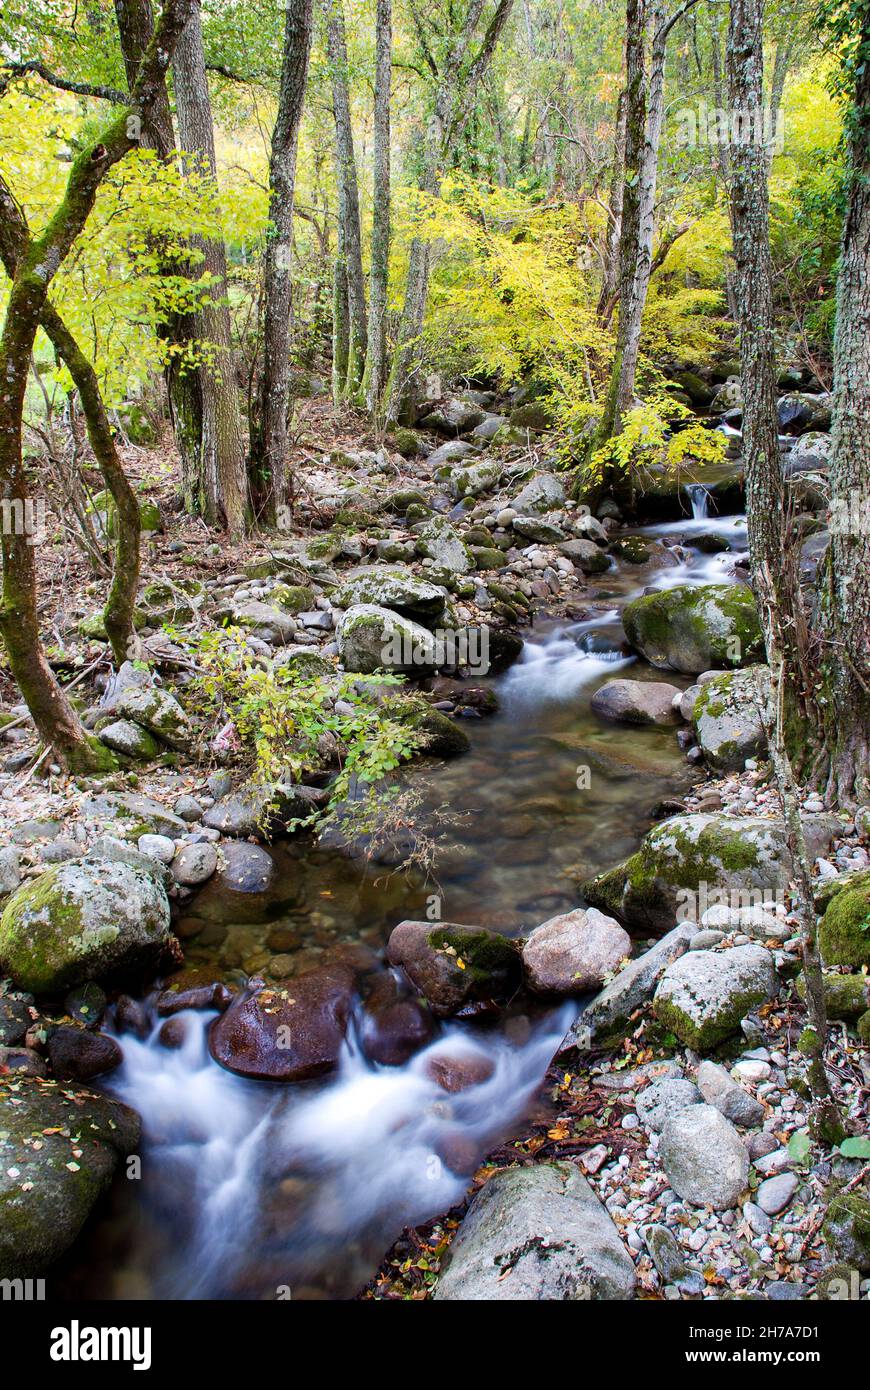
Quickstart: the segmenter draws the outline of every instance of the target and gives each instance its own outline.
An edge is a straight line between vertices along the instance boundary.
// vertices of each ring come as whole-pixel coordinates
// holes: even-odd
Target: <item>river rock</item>
[[[831,420],[831,396],[826,393],[815,395],[809,393],[791,392],[781,397],[777,403],[777,412],[780,428],[786,434],[801,435],[808,431],[824,431],[830,428]]]
[[[448,1252],[434,1296],[437,1301],[562,1301],[631,1299],[635,1284],[634,1267],[605,1208],[575,1165],[567,1163],[545,1163],[503,1171],[493,1176],[475,1196]]]
[[[832,437],[830,433],[812,430],[797,439],[793,447],[785,457],[783,463],[783,472],[786,479],[808,472],[814,472],[829,467],[832,455]]]
[[[161,751],[161,745],[148,730],[129,719],[119,719],[105,726],[99,731],[99,738],[108,748],[133,760],[146,762],[157,758]]]
[[[434,1021],[428,1008],[419,1000],[401,991],[392,972],[383,972],[376,975],[364,1002],[360,1033],[361,1046],[366,1058],[380,1065],[401,1066],[417,1051],[428,1043],[434,1035]]]
[[[501,476],[501,465],[495,460],[489,459],[474,463],[466,467],[452,468],[449,480],[450,491],[457,500],[467,497],[478,497],[489,491],[497,485]],[[504,422],[500,417],[490,417],[478,429],[488,428],[491,432],[488,436],[490,439],[500,426],[493,427],[493,422],[497,421]]]
[[[565,492],[563,482],[554,474],[542,472],[535,475],[511,501],[511,505],[519,516],[542,515],[560,506],[565,501]]]
[[[822,1227],[823,1236],[835,1259],[839,1260],[863,1273],[870,1271],[870,1200],[865,1192],[856,1191],[835,1196],[829,1204]]]
[[[778,984],[772,956],[763,946],[745,945],[722,951],[690,951],[666,968],[655,993],[652,1006],[656,1017],[685,1043],[696,1051],[705,1051],[739,1029],[741,1021],[752,1008],[775,997]]]
[[[713,668],[730,668],[742,666],[763,654],[763,641],[755,601],[749,590],[740,585],[703,584],[678,586],[644,595],[627,603],[623,611],[623,626],[629,642],[654,666],[696,675]]]
[[[699,813],[673,817],[654,826],[645,837],[638,852],[620,865],[580,885],[584,900],[638,930],[667,931],[679,921],[696,919],[703,893],[714,903],[719,893],[725,902],[777,894],[792,878],[792,864],[782,820]],[[841,826],[835,815],[805,815],[803,825],[811,860],[823,853]]]
[[[12,1046],[22,1042],[33,1021],[31,1010],[33,1002],[32,996],[25,994],[0,996],[0,1046]]]
[[[843,965],[858,969],[870,965],[870,933],[867,929],[867,922],[870,917],[870,871],[844,876],[842,884],[834,886],[819,927],[819,941],[822,957],[827,965]]]
[[[456,1094],[483,1084],[491,1078],[495,1071],[495,1062],[483,1052],[476,1049],[463,1039],[452,1039],[443,1050],[429,1055],[425,1062],[425,1074],[449,1094]]]
[[[47,1052],[53,1075],[58,1079],[81,1081],[86,1081],[115,1069],[124,1060],[121,1049],[114,1038],[71,1025],[59,1025],[51,1034],[47,1043]]]
[[[759,905],[732,907],[723,904],[711,906],[703,912],[701,922],[705,928],[714,929],[724,933],[741,933],[762,940],[774,939],[783,941],[793,935],[793,929],[785,919]]]
[[[38,1275],[61,1256],[75,1240],[96,1200],[107,1189],[119,1158],[134,1152],[139,1142],[139,1118],[128,1106],[79,1088],[16,1073],[7,1077],[0,1075],[0,1213],[0,1278],[17,1278]],[[33,1135],[40,1135],[41,1147],[34,1146]]]
[[[607,682],[596,691],[591,700],[591,706],[594,712],[605,719],[629,724],[672,726],[680,722],[679,712],[674,706],[674,699],[682,694],[678,688],[663,682],[649,682],[624,679],[616,679]]]
[[[246,1077],[276,1081],[304,1080],[332,1070],[337,1063],[346,1031],[355,989],[354,971],[342,965],[325,965],[294,977],[286,988],[266,988],[261,982],[241,996],[210,1025],[208,1046],[214,1059],[229,1070]]]
[[[105,820],[119,820],[133,838],[146,833],[165,835],[171,838],[186,834],[188,829],[186,822],[152,798],[136,793],[105,792],[84,798],[81,804],[82,816]]]
[[[473,558],[469,549],[462,540],[459,534],[449,521],[443,517],[434,517],[423,525],[418,532],[417,549],[420,554],[431,559],[446,570],[457,576],[468,574],[474,567]]]
[[[670,1185],[681,1198],[695,1205],[713,1207],[716,1211],[732,1208],[748,1184],[749,1160],[746,1149],[733,1125],[714,1107],[700,1103],[681,1109],[667,1120],[661,1135],[659,1155]]]
[[[716,771],[743,771],[746,759],[762,754],[766,748],[766,739],[759,706],[759,678],[768,684],[768,672],[765,666],[754,666],[740,671],[719,675],[701,686],[692,713],[698,743],[708,765]]]
[[[353,572],[333,596],[333,603],[342,610],[361,605],[375,605],[392,610],[426,626],[432,626],[443,618],[448,597],[446,589],[418,577],[409,571],[374,564]]]
[[[209,879],[218,867],[218,852],[214,845],[207,842],[186,844],[176,854],[171,866],[172,874],[178,884],[187,887],[197,887]]]
[[[782,1173],[766,1180],[759,1185],[756,1194],[756,1203],[767,1216],[775,1216],[784,1210],[789,1204],[799,1185],[799,1178],[793,1173]]]
[[[324,791],[302,785],[278,784],[271,786],[256,782],[249,782],[219,800],[204,813],[203,824],[208,828],[218,830],[224,835],[236,838],[268,838],[273,834],[286,828],[293,820],[306,818],[322,806],[328,798]]]
[[[12,845],[0,848],[0,897],[7,896],[16,890],[21,882],[20,864],[18,852]]]
[[[9,900],[0,919],[0,973],[9,975],[24,989],[37,994],[56,994],[84,981],[153,966],[170,945],[170,910],[162,870],[137,854],[138,864],[86,858],[52,867],[37,878],[24,884]]]
[[[387,945],[387,958],[390,963],[402,967],[414,987],[423,995],[435,1016],[444,1017],[455,1013],[474,1000],[505,999],[517,988],[521,977],[520,956],[515,944],[507,938],[489,930],[447,922],[429,922],[405,920],[393,929]]]
[[[692,924],[681,924],[656,943],[653,947],[629,962],[590,1003],[569,1030],[560,1050],[576,1047],[587,1050],[602,1043],[618,1040],[629,1027],[632,1016],[652,995],[657,983],[667,966],[687,950],[693,929]]]
[[[432,670],[436,664],[437,651],[435,639],[428,629],[391,610],[372,603],[355,605],[346,611],[338,624],[337,637],[340,660],[346,671],[370,674],[378,670],[387,670],[396,673],[415,673],[420,675]]]
[[[636,1108],[638,1116],[646,1128],[654,1133],[660,1132],[669,1118],[689,1106],[697,1105],[702,1101],[701,1093],[695,1085],[684,1078],[664,1077],[654,1081],[637,1095]]]
[[[450,438],[470,432],[480,425],[484,418],[485,412],[477,405],[455,398],[443,402],[420,421],[422,428],[444,435]]]
[[[226,617],[230,625],[245,629],[254,637],[271,645],[281,645],[293,642],[299,626],[292,614],[281,606],[269,604],[255,600],[246,600],[232,605],[226,612],[217,612],[216,617]]]
[[[724,1067],[710,1060],[703,1060],[699,1066],[697,1076],[698,1088],[705,1101],[716,1108],[733,1124],[748,1127],[759,1125],[765,1117],[765,1107],[733,1079]]]
[[[593,908],[586,909],[579,908],[547,920],[532,932],[521,950],[528,986],[537,993],[571,994],[580,993],[601,985],[606,978],[631,951],[630,937],[617,922]]]
[[[229,890],[236,893],[257,894],[265,892],[272,882],[275,872],[274,860],[268,852],[259,846],[243,840],[227,842],[221,849],[221,861],[215,882],[215,888],[217,892]]]
[[[168,691],[155,687],[145,688],[129,688],[121,693],[115,702],[115,711],[120,718],[131,720],[171,747],[184,750],[190,746],[193,731],[190,721],[181,705]]]

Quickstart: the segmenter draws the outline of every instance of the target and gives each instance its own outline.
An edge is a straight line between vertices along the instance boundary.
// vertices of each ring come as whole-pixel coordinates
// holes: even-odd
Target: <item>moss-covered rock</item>
[[[518,986],[521,974],[520,955],[514,942],[486,929],[445,922],[440,923],[405,921],[395,927],[388,942],[387,955],[391,963],[402,967],[414,986],[427,1000],[433,1012],[439,1016],[450,1016],[472,1001],[507,998]]]
[[[698,920],[701,892],[706,906],[734,903],[748,905],[762,902],[765,893],[772,899],[789,881],[793,870],[783,822],[759,817],[732,818],[721,814],[699,814],[673,817],[658,824],[647,834],[638,852],[620,865],[581,885],[585,901],[636,928],[664,932],[683,919]],[[839,824],[834,816],[806,816],[803,826],[813,858],[825,851]]]
[[[412,459],[421,455],[421,438],[415,430],[403,427],[395,427],[392,431],[392,443],[397,452],[405,459]]]
[[[696,675],[711,669],[739,667],[763,655],[763,641],[755,601],[749,590],[739,585],[681,585],[642,596],[629,602],[623,612],[623,625],[629,641],[652,665]]]
[[[365,674],[383,670],[421,675],[435,669],[437,652],[435,639],[430,631],[401,614],[375,604],[356,604],[347,610],[338,626],[337,637],[340,660],[345,670]]]
[[[859,1038],[865,1045],[870,1046],[870,1009],[857,1020],[856,1029]]]
[[[870,1008],[870,979],[864,975],[843,975],[826,971],[822,975],[827,1014],[830,1020],[856,1020]],[[803,976],[797,979],[795,987],[801,1000],[806,1000],[806,985]]]
[[[96,1200],[108,1186],[119,1158],[134,1151],[139,1141],[139,1116],[125,1105],[83,1089],[18,1074],[0,1077],[0,1278],[23,1278],[40,1274],[62,1255],[75,1240]]]
[[[766,747],[766,739],[760,713],[759,681],[767,678],[767,667],[754,666],[741,671],[731,672],[715,677],[701,686],[693,711],[693,719],[700,748],[708,765],[716,771],[742,771],[746,760],[763,752]]]
[[[57,865],[25,884],[9,899],[0,919],[0,973],[11,976],[20,987],[35,994],[54,995],[83,982],[154,965],[170,943],[170,911],[162,873],[138,855],[139,863],[86,858]]]
[[[835,1258],[862,1272],[870,1271],[870,1198],[858,1192],[852,1192],[835,1197],[829,1204],[823,1223],[822,1229],[825,1240]]]
[[[653,1001],[653,1011],[657,1019],[683,1042],[697,1051],[707,1050],[738,1030],[742,1020],[751,1009],[773,997],[778,984],[772,956],[763,946],[745,945],[722,951],[699,950],[687,952],[667,967],[656,990]]]
[[[823,960],[830,965],[844,965],[856,968],[870,965],[870,873],[856,879],[834,895],[826,909],[819,928],[819,941]]]
[[[126,689],[117,699],[114,712],[120,717],[131,720],[173,748],[182,749],[189,747],[193,734],[191,723],[179,702],[165,689],[151,687]]]
[[[471,743],[467,733],[456,720],[437,710],[431,709],[426,712],[418,726],[424,737],[423,751],[432,756],[446,758],[460,756],[470,750]]]
[[[311,587],[304,585],[297,585],[279,584],[271,591],[271,600],[293,614],[314,609],[316,602],[316,595]]]
[[[332,600],[338,608],[349,609],[356,605],[374,605],[393,610],[425,625],[440,622],[444,618],[448,595],[443,587],[416,576],[407,569],[391,568],[385,565],[360,567],[335,593]]]

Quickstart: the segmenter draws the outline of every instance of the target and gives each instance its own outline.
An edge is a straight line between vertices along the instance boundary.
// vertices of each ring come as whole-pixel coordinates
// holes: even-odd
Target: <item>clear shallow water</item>
[[[352,1025],[337,1073],[319,1082],[282,1086],[242,1080],[210,1061],[205,1040],[211,1016],[189,1012],[186,1042],[173,1052],[157,1042],[157,1026],[146,1041],[123,1036],[124,1064],[106,1087],[143,1115],[143,1178],[115,1184],[110,1204],[57,1279],[61,1295],[105,1298],[350,1297],[366,1282],[401,1229],[447,1211],[466,1191],[469,1176],[492,1146],[520,1127],[577,1006],[512,1010],[497,1025],[452,1021],[403,1067],[376,1067],[361,1055]],[[626,653],[618,614],[624,601],[651,585],[707,578],[712,556],[691,547],[698,532],[727,527],[740,534],[731,517],[644,527],[640,535],[675,540],[683,558],[666,570],[622,565],[603,576],[599,589],[583,596],[583,619],[540,622],[528,635],[521,660],[494,683],[501,707],[496,715],[466,722],[473,749],[458,760],[420,765],[406,779],[421,798],[404,838],[411,844],[424,832],[436,843],[435,881],[401,870],[402,845],[375,864],[328,847],[286,843],[273,850],[275,874],[267,894],[248,895],[206,888],[188,909],[187,966],[209,978],[267,967],[277,956],[307,970],[350,941],[379,950],[400,919],[425,916],[435,893],[440,917],[520,934],[580,902],[577,884],[635,850],[657,802],[688,785],[692,775],[671,731],[604,724],[588,707],[593,691],[617,674],[687,685],[688,679],[652,670]],[[433,1057],[459,1054],[481,1068],[481,1080],[464,1092],[448,1095],[427,1071]],[[716,577],[733,577],[722,562]]]

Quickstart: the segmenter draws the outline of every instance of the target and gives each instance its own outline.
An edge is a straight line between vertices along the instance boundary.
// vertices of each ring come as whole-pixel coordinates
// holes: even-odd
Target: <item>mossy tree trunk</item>
[[[794,907],[800,922],[810,1028],[807,1047],[814,1133],[828,1142],[843,1133],[824,1063],[827,1021],[808,856],[794,775],[786,746],[786,731],[801,689],[800,664],[805,636],[792,533],[786,511],[778,438],[771,265],[769,238],[768,161],[764,145],[748,131],[730,149],[731,220],[736,268],[735,290],[739,311],[743,405],[743,441],[746,470],[747,505],[752,573],[770,672],[769,687],[760,691],[760,701],[794,869]],[[763,0],[731,0],[726,58],[730,109],[761,113],[763,98]]]
[[[830,525],[831,543],[823,575],[822,617],[825,625],[821,637],[825,746],[819,781],[831,800],[849,806],[870,801],[870,15],[863,4],[863,22],[853,61],[854,73],[847,127],[849,134],[849,200],[842,238],[837,294],[834,357]]]
[[[167,346],[164,377],[174,440],[180,456],[182,492],[186,511],[193,516],[199,511],[199,463],[202,433],[202,386],[200,368],[187,362],[187,346],[196,337],[196,326],[192,314],[171,313],[157,327],[157,335]],[[153,16],[151,0],[114,0],[120,44],[129,88],[133,89],[141,60],[153,33]],[[141,140],[142,147],[153,149],[160,160],[167,163],[178,157],[168,93],[165,82],[143,124]],[[186,269],[175,260],[165,260],[162,269],[170,276],[184,275]]]
[[[202,425],[197,464],[203,516],[212,524],[224,521],[232,538],[244,535],[247,506],[246,459],[228,297],[226,248],[222,238],[196,236],[192,242],[203,254],[201,269],[212,278],[206,297],[194,316],[198,336],[206,345],[207,356],[200,366]],[[200,5],[197,0],[177,45],[173,63],[179,141],[194,171],[217,191],[217,172],[214,133],[203,46]]]
[[[81,149],[72,163],[63,199],[39,235],[23,245],[10,286],[0,345],[0,491],[23,516],[30,497],[22,453],[22,435],[27,375],[35,337],[53,278],[89,218],[101,183],[110,169],[137,144],[142,123],[156,100],[180,32],[189,15],[192,0],[165,0],[155,32],[140,66],[128,108],[120,111]],[[2,534],[3,580],[0,626],[14,676],[43,739],[71,771],[103,770],[115,760],[84,728],[50,669],[39,636],[35,554],[32,538],[9,527]],[[6,226],[17,225],[8,190],[0,186],[0,219]]]
[[[263,367],[258,404],[259,416],[252,440],[252,458],[260,472],[259,484],[266,494],[266,511],[274,515],[285,503],[287,492],[287,430],[288,426],[292,232],[298,140],[302,116],[312,36],[312,0],[285,0],[284,40],[277,115],[271,143],[269,174],[269,221],[263,271]]]
[[[348,75],[348,60],[342,0],[324,0],[327,28],[327,45],[331,76],[335,133],[335,160],[339,223],[337,276],[343,275],[346,287],[347,321],[347,355],[343,374],[334,373],[336,405],[345,400],[358,401],[365,364],[367,326],[358,179],[351,118]]]
[[[379,418],[386,375],[387,329],[387,301],[390,234],[390,128],[392,33],[392,0],[377,0],[376,23],[373,210],[369,288],[368,336],[363,384],[363,393],[368,411],[375,421]]]

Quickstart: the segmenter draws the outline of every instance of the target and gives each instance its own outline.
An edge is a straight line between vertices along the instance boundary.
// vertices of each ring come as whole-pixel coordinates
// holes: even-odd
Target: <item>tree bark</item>
[[[290,264],[297,153],[312,35],[312,0],[286,0],[284,41],[277,117],[272,137],[269,176],[269,227],[264,262],[263,285],[263,340],[264,360],[259,402],[259,427],[254,453],[271,493],[270,506],[273,511],[285,503],[287,488],[287,428],[291,292]]]
[[[748,129],[730,146],[731,216],[739,316],[743,405],[743,441],[746,472],[747,508],[752,573],[770,672],[769,697],[762,692],[761,706],[794,868],[794,903],[802,926],[803,962],[810,1026],[805,1044],[811,1090],[814,1133],[830,1141],[843,1132],[823,1061],[827,1024],[808,857],[794,776],[786,747],[786,735],[802,685],[799,674],[804,636],[801,600],[790,527],[786,513],[778,440],[771,262],[769,239],[768,160],[763,143]],[[763,95],[763,0],[731,0],[726,57],[731,111],[758,112],[760,132]]]
[[[156,328],[158,336],[170,346],[164,371],[171,424],[181,463],[181,478],[185,507],[190,515],[198,510],[197,487],[202,426],[202,394],[199,368],[186,365],[186,346],[196,336],[196,327],[191,314],[172,314]],[[114,0],[121,49],[129,88],[133,89],[141,60],[153,33],[152,0]],[[171,163],[177,154],[172,118],[165,82],[141,131],[141,144],[154,150],[162,162]],[[167,275],[185,274],[175,261],[163,266]]]
[[[849,120],[849,198],[841,245],[834,346],[830,548],[824,577],[822,651],[828,797],[848,807],[870,801],[870,330],[870,20],[864,18]]]
[[[336,405],[344,400],[358,398],[365,362],[367,329],[358,179],[351,117],[348,76],[348,60],[342,0],[324,0],[327,23],[327,44],[331,75],[335,132],[335,159],[339,226],[337,275],[343,274],[346,285],[348,324],[348,353],[343,379],[337,381]]]
[[[128,108],[112,115],[96,136],[85,144],[72,163],[63,199],[39,235],[23,246],[10,288],[0,344],[0,490],[8,503],[23,515],[28,501],[28,485],[22,454],[22,434],[27,375],[34,340],[52,280],[89,218],[100,184],[110,169],[137,144],[137,126],[151,113],[180,32],[189,15],[192,0],[165,0],[155,32],[140,66]],[[100,771],[115,763],[108,751],[86,732],[48,665],[39,636],[35,556],[31,538],[14,527],[2,528],[3,592],[0,608],[0,630],[8,652],[11,669],[46,746],[52,746],[61,762],[72,771]],[[15,219],[7,190],[0,186],[0,221],[7,225]]]
[[[205,342],[207,355],[199,369],[202,411],[202,430],[198,461],[199,489],[204,517],[213,524],[224,520],[232,538],[244,535],[247,497],[245,450],[236,379],[236,366],[228,299],[226,250],[223,239],[195,237],[191,243],[203,254],[202,267],[212,278],[205,300],[193,316],[199,338]],[[200,5],[197,0],[175,50],[173,69],[179,139],[189,170],[195,170],[217,191],[217,174],[213,124],[203,48]]]
[[[614,136],[613,158],[608,206],[608,217],[603,254],[604,269],[597,310],[598,316],[605,326],[609,323],[618,298],[619,262],[619,249],[621,241],[623,215],[626,123],[627,102],[625,88],[618,98],[616,126]]]
[[[377,0],[376,17],[373,210],[369,296],[368,336],[363,391],[367,408],[373,420],[379,417],[386,376],[387,334],[387,307],[391,209],[390,200],[391,65],[392,47],[392,0]]]

